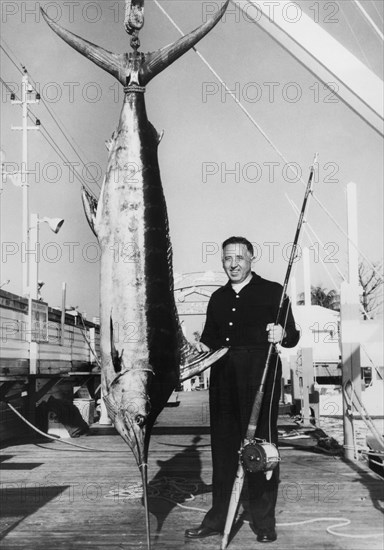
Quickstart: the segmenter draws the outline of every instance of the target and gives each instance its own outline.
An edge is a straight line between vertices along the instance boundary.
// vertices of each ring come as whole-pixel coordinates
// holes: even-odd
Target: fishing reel
[[[264,472],[268,481],[272,476],[273,470],[281,460],[278,449],[274,444],[262,439],[245,440],[246,442],[239,451],[241,463],[245,471],[251,473]]]

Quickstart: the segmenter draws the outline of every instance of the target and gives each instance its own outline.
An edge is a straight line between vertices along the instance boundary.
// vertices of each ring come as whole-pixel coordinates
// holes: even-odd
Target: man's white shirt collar
[[[231,283],[231,285],[233,289],[237,294],[251,281],[252,277],[252,273],[250,273],[246,279],[240,283]]]

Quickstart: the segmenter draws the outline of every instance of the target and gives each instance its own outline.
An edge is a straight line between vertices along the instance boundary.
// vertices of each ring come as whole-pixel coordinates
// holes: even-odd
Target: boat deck
[[[70,442],[93,448],[95,452],[78,449],[58,442],[14,442],[2,449],[1,511],[2,549],[61,550],[84,549],[133,550],[146,549],[144,508],[139,493],[135,492],[135,483],[140,481],[138,469],[131,453],[122,439],[111,430],[100,429]],[[278,540],[269,547],[275,550],[334,550],[360,550],[364,548],[378,550],[383,548],[383,482],[362,463],[350,464],[340,457],[314,452],[309,447],[295,446],[289,441],[280,448],[282,460],[280,491],[276,510]],[[208,550],[220,548],[220,536],[197,541],[184,539],[184,528],[198,525],[211,504],[211,479],[210,440],[206,429],[208,424],[207,392],[180,393],[181,406],[166,408],[159,419],[151,441],[149,464],[151,528],[152,549],[167,550]],[[240,519],[235,526],[235,533],[227,550],[249,550],[260,546],[246,521]],[[124,489],[131,491],[130,499]]]

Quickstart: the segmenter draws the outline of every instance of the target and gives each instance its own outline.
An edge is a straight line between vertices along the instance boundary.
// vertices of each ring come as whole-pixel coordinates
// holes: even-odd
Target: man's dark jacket
[[[266,280],[252,272],[252,280],[237,294],[233,289],[230,281],[225,285],[214,292],[209,301],[205,326],[200,340],[212,349],[217,349],[223,346],[235,347],[240,346],[253,346],[263,348],[268,347],[268,337],[266,328],[269,323],[275,323],[283,287],[278,283]],[[288,299],[285,299],[280,324],[284,327],[286,334],[281,344],[285,347],[293,347],[298,343],[300,334],[296,327]]]
[[[212,367],[210,379],[210,418],[213,473],[212,480],[212,506],[203,519],[202,526],[219,531],[223,530],[239,460],[238,452],[246,433],[255,396],[260,384],[269,346],[267,324],[275,323],[283,286],[252,273],[252,280],[236,294],[230,282],[213,293],[208,306],[206,323],[200,340],[213,349],[229,345],[230,351]],[[275,509],[278,491],[279,465],[273,471],[271,479],[267,480],[263,472],[247,474],[248,503],[250,517],[255,530],[275,528]],[[280,391],[281,363],[276,355],[265,382],[263,402],[257,424],[256,437],[278,444],[277,422]],[[286,334],[282,346],[294,347],[299,339],[288,299],[286,299],[280,324],[284,327]]]

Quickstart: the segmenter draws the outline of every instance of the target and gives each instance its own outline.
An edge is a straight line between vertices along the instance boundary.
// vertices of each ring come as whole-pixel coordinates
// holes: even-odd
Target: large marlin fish
[[[138,33],[143,24],[143,0],[132,0],[127,3],[126,31],[133,35],[130,53],[114,54],[79,37],[59,26],[43,12],[45,20],[58,35],[79,52],[116,77],[124,87],[124,101],[118,125],[109,144],[109,156],[105,178],[98,201],[83,190],[83,201],[89,223],[97,237],[101,250],[100,296],[101,358],[103,396],[110,416],[116,428],[133,451],[142,475],[147,524],[147,543],[150,548],[147,494],[147,458],[150,433],[155,420],[178,382],[202,371],[226,353],[225,349],[198,355],[183,337],[174,300],[171,247],[166,206],[160,176],[157,153],[160,136],[147,118],[144,99],[145,87],[149,81],[191,48],[213,28],[225,12],[228,2],[209,20],[188,35],[157,51],[145,54],[138,51],[139,46]]]

